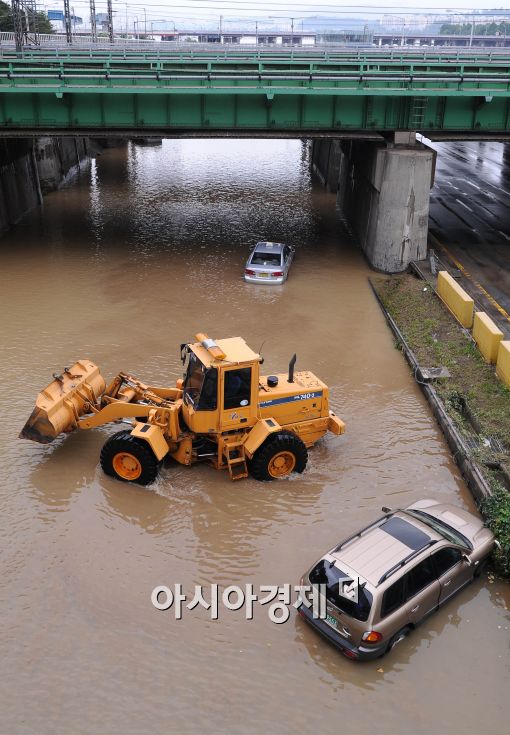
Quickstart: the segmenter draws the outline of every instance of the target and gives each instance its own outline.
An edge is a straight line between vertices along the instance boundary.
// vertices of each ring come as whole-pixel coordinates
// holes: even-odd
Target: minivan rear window
[[[370,612],[373,599],[372,594],[365,588],[359,588],[358,593],[358,601],[356,602],[344,596],[339,593],[339,585],[340,581],[345,581],[349,576],[336,566],[325,560],[321,560],[313,569],[310,573],[309,578],[311,583],[315,585],[326,585],[326,599],[336,607],[347,615],[359,621],[365,622],[368,618]]]

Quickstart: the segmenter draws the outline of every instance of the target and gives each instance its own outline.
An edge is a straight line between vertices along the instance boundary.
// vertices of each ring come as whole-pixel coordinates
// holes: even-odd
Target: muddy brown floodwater
[[[44,208],[25,219],[0,240],[2,340],[0,393],[2,486],[0,500],[1,592],[0,729],[5,734],[142,733],[151,731],[189,733],[370,733],[504,733],[508,727],[509,639],[509,587],[485,577],[461,593],[380,661],[356,665],[342,657],[295,614],[282,626],[271,623],[265,607],[256,606],[253,621],[220,606],[218,621],[211,621],[205,609],[184,610],[182,621],[151,607],[152,587],[180,583],[189,594],[196,584],[295,584],[312,561],[341,538],[378,516],[382,504],[403,505],[425,496],[474,507],[442,437],[393,340],[367,284],[368,269],[359,251],[341,234],[332,196],[311,182],[307,149],[300,141],[166,141],[157,148],[129,146],[109,151],[83,170],[76,181],[45,199]],[[99,451],[110,430],[83,431],[45,447],[16,438],[40,389],[65,365],[82,356],[98,362],[107,377],[122,369],[157,384],[172,383],[182,374],[177,348],[201,330],[215,337],[242,335],[256,351],[262,343],[267,371],[284,371],[295,350],[299,367],[314,370],[331,388],[333,407],[349,426],[345,437],[328,437],[312,450],[305,474],[267,485],[251,479],[236,483],[207,466],[166,465],[156,485],[148,489],[125,485],[103,475],[98,466]],[[281,289],[246,285],[241,278],[248,245],[262,238],[288,241],[298,248],[290,279]]]

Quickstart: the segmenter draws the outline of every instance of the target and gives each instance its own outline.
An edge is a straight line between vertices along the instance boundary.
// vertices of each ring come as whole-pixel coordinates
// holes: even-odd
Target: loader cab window
[[[217,407],[217,392],[218,388],[217,369],[213,368],[208,368],[205,373],[204,380],[197,408],[199,410],[215,410]]]
[[[231,409],[249,405],[251,394],[251,380],[252,368],[243,368],[239,369],[224,371],[224,409]]]
[[[185,377],[183,390],[184,400],[188,405],[192,405],[197,410],[215,410],[217,407],[217,370],[214,368],[206,368],[194,353],[191,352]]]

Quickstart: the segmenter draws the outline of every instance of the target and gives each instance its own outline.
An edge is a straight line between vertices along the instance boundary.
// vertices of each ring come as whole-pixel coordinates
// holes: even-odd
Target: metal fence
[[[344,43],[332,42],[303,46],[299,44],[291,45],[259,44],[200,43],[177,39],[170,41],[157,41],[153,39],[114,37],[112,44],[108,37],[99,35],[96,41],[92,35],[73,35],[70,44],[65,34],[38,34],[38,44],[26,44],[19,53],[26,56],[53,53],[58,54],[66,51],[73,54],[78,53],[110,52],[114,54],[130,52],[143,52],[160,56],[182,53],[202,55],[207,54],[219,58],[238,58],[256,55],[291,58],[339,57],[359,58],[410,59],[450,59],[458,61],[499,60],[510,59],[510,49],[501,48],[444,46],[434,47],[401,46],[396,48],[385,48],[362,43]],[[16,37],[14,32],[0,32],[0,56],[12,55],[16,48]]]

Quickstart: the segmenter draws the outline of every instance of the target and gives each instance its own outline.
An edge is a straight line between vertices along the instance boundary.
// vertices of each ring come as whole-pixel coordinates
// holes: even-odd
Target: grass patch
[[[494,563],[497,571],[510,578],[510,492],[495,476],[492,469],[495,465],[510,469],[510,390],[495,376],[495,368],[485,362],[475,345],[427,283],[408,274],[394,276],[372,276],[371,281],[385,307],[395,321],[421,367],[447,367],[452,378],[435,381],[434,387],[446,410],[460,432],[467,438],[480,440],[478,447],[472,451],[472,458],[477,464],[493,490],[493,496],[484,503],[481,509],[502,548],[494,552]]]
[[[452,378],[435,382],[435,388],[445,404],[454,409],[454,419],[459,422],[459,429],[466,429],[466,422],[460,419],[466,405],[478,431],[483,437],[497,437],[506,448],[506,455],[510,446],[510,390],[495,376],[495,368],[486,363],[475,346],[432,290],[425,282],[406,274],[392,277],[376,276],[371,279],[384,305],[396,322],[421,365],[425,367],[447,366]]]
[[[510,578],[510,493],[497,481],[493,480],[491,483],[493,494],[482,503],[481,509],[486,521],[487,526],[493,531],[500,544],[501,548],[496,548],[492,555],[492,562],[496,571],[503,576]]]

